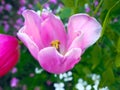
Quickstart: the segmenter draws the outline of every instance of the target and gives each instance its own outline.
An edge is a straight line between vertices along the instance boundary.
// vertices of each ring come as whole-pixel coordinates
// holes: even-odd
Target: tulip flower
[[[23,27],[21,28],[17,34],[20,40],[23,41],[23,42],[29,50],[32,55],[39,63],[43,69],[51,73],[53,73],[58,74],[63,73],[71,69],[80,61],[81,57],[81,56],[87,48],[93,44],[99,39],[101,31],[101,26],[99,22],[94,18],[86,14],[76,14],[70,17],[68,23],[67,30],[65,30],[64,26],[61,20],[56,16],[52,13],[48,11],[43,11],[39,16],[35,11],[31,10],[25,10],[22,14],[25,19],[25,23]]]
[[[8,35],[0,34],[0,77],[4,76],[4,75],[10,71],[16,64],[18,62],[19,56],[19,49],[18,40],[13,36]]]

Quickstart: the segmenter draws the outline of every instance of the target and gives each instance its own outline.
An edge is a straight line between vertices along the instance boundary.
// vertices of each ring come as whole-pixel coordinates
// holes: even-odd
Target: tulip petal
[[[38,60],[42,68],[51,73],[56,73],[57,74],[63,72],[62,66],[63,64],[62,65],[63,56],[53,47],[48,47],[46,48],[45,48],[40,51],[38,56]]]
[[[74,48],[70,50],[65,54],[64,59],[64,67],[65,71],[67,71],[71,69],[79,62],[81,58],[82,50],[79,48]]]
[[[27,34],[34,42],[35,44],[36,42],[36,46],[37,44],[40,49],[42,48],[40,47],[43,47],[40,36],[40,32],[41,22],[40,16],[35,12],[32,10],[26,10],[21,14],[24,16],[25,20],[25,28],[22,32]]]
[[[77,36],[72,42],[68,49],[69,50],[75,48],[80,48],[82,37],[83,39],[83,35],[79,35],[81,36]]]
[[[0,44],[0,77],[4,75],[15,66],[18,61],[20,52],[19,54],[19,48],[18,41],[15,37],[8,35],[0,34],[0,41],[1,39]]]
[[[45,48],[40,51],[38,56],[38,60],[42,68],[51,73],[53,73],[58,74],[63,73],[73,68],[75,64],[79,62],[81,53],[81,49],[80,48],[76,48],[72,49],[68,52],[64,55],[66,56],[61,55],[54,47],[47,47],[49,48]]]
[[[41,16],[44,21],[42,22],[41,29],[41,37],[43,42],[45,46],[50,46],[50,43],[55,40],[59,40],[60,42],[60,50],[65,50],[66,43],[67,37],[65,29],[63,24],[60,19],[52,14],[53,13],[47,12],[43,12]]]
[[[22,32],[23,31],[25,27],[21,28],[21,29],[17,34],[19,38],[26,46],[29,50],[31,54],[32,54],[35,59],[37,59],[38,51],[39,53],[39,48],[33,40],[31,40],[31,39],[27,34]]]
[[[4,60],[4,63],[1,63],[4,65],[0,65],[3,67],[0,67],[0,76],[3,76],[4,75],[14,67],[12,66],[15,66],[18,61],[19,55],[18,48],[17,48],[13,51],[8,53],[10,54],[6,56],[7,55],[3,55],[7,58],[2,59]],[[9,61],[6,61],[7,60]]]
[[[101,30],[101,26],[97,21],[95,18],[91,17],[86,14],[75,14],[77,15],[72,15],[74,16],[70,17],[68,24],[68,30],[69,42],[68,46],[72,43],[74,39],[82,34],[83,34],[83,36],[81,40],[79,42],[79,40],[76,42],[75,40],[75,43],[78,43],[80,44],[78,46],[83,50],[85,49],[96,42],[100,36]]]
[[[18,50],[18,40],[14,37],[9,35],[0,34],[0,39],[1,41],[0,41],[0,66],[4,65],[4,63],[6,63],[6,60],[8,60],[10,56],[9,55],[13,52],[13,50],[15,50],[16,47],[18,51],[20,51]],[[9,50],[9,54],[7,54]],[[12,50],[12,51],[11,51]],[[17,52],[17,51],[16,51]],[[17,53],[16,54],[17,54]],[[18,55],[19,56],[19,55]],[[3,58],[4,57],[4,58]]]

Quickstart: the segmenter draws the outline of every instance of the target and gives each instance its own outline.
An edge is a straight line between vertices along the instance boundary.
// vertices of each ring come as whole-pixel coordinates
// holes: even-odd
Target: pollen
[[[59,40],[56,40],[52,41],[50,45],[54,47],[59,51],[60,40],[59,42]]]

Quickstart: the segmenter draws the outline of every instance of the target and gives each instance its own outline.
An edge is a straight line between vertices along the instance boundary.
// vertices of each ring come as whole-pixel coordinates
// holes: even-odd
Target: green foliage
[[[68,17],[70,17],[72,12],[70,8],[65,8],[61,11],[60,15],[61,19],[66,20],[64,19],[68,19]]]
[[[112,3],[112,6],[111,6],[108,4],[108,5],[105,5],[106,7],[103,7],[103,11],[104,9],[109,9],[107,10],[108,11],[105,17],[104,22],[103,22],[103,30],[102,30],[101,37],[103,35],[110,18],[110,14],[112,15],[113,13],[112,13],[114,11],[114,8],[118,5],[120,4],[120,0],[118,0],[115,2],[115,1],[111,0],[112,2],[111,3]],[[104,4],[103,4],[104,5]]]
[[[0,33],[6,33],[4,31],[4,27],[0,26]]]
[[[76,90],[75,88],[75,84],[77,83],[79,78],[83,78],[85,80],[91,85],[93,85],[93,81],[89,78],[88,77],[89,74],[95,73],[100,75],[101,79],[99,87],[101,87],[108,86],[110,90],[119,90],[120,88],[120,0],[98,0],[100,5],[96,6],[93,4],[95,0],[57,0],[64,5],[60,10],[60,12],[56,13],[62,20],[65,24],[67,22],[70,16],[76,13],[84,13],[85,11],[84,5],[87,3],[90,7],[91,11],[87,13],[97,18],[97,19],[101,24],[103,28],[102,32],[101,37],[96,44],[95,44],[86,50],[84,54],[82,55],[81,60],[72,70],[73,74],[73,80],[69,82],[65,82],[65,86],[66,90]],[[38,61],[33,58],[24,45],[21,45],[21,56],[19,61],[17,65],[18,70],[16,74],[11,74],[11,71],[9,74],[2,78],[0,78],[0,87],[2,87],[6,90],[19,90],[23,89],[21,87],[22,85],[26,85],[28,90],[34,90],[35,86],[39,86],[41,90],[54,90],[53,84],[56,82],[63,82],[63,80],[60,80],[59,77],[54,77],[54,75],[46,72],[44,71],[40,74],[36,74],[35,72],[35,68],[37,67],[41,69],[40,65],[39,65]],[[14,89],[10,87],[10,81],[12,77],[16,77],[20,80],[18,88],[14,88]],[[44,2],[45,3],[40,3],[36,4],[37,8],[41,9],[43,8],[42,4],[46,3]],[[0,28],[0,33],[5,33],[4,29],[1,25]],[[35,77],[30,77],[31,72],[32,74],[33,72],[34,76]],[[52,5],[52,8],[57,8],[56,6]],[[50,85],[46,84],[50,81]],[[118,21],[113,21],[116,19]]]

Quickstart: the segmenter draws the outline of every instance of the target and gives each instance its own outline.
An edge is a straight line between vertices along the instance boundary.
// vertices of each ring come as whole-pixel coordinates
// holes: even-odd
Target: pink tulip
[[[8,35],[0,34],[0,77],[4,75],[12,69],[16,64],[18,60],[19,56],[19,50],[18,41],[15,37]]]
[[[101,26],[97,21],[96,19],[86,14],[76,14],[70,17],[70,18],[68,22],[67,32],[65,29],[63,24],[59,18],[51,13],[47,11],[42,12],[41,15],[39,15],[34,11],[30,10],[26,10],[21,14],[24,16],[25,20],[25,25],[21,28],[17,34],[20,39],[22,40],[29,50],[35,59],[37,59],[40,64],[42,68],[51,73],[55,73],[58,74],[63,73],[73,68],[75,64],[77,64],[80,60],[81,56],[85,50],[85,49],[96,42],[100,36],[101,30]]]

